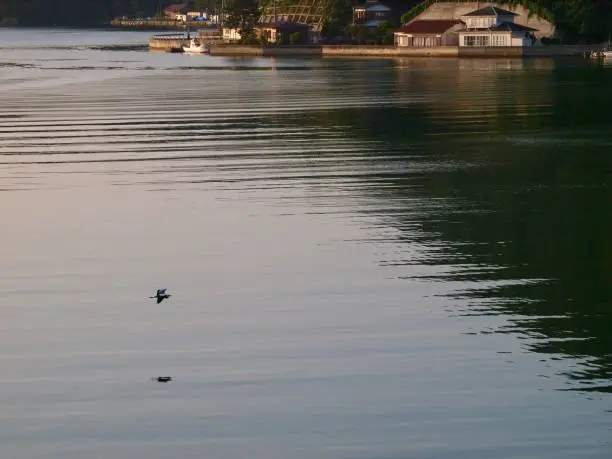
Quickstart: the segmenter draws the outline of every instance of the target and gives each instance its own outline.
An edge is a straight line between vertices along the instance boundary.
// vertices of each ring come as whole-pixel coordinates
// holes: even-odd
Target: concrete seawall
[[[523,48],[519,47],[459,47],[459,57],[474,58],[497,58],[501,57],[508,58],[522,58],[524,54],[523,52]]]
[[[523,49],[523,57],[574,57],[583,56],[586,51],[590,51],[603,49],[604,45],[600,44],[601,45],[562,45],[540,46],[536,46]]]
[[[559,57],[578,57],[583,55],[586,50],[598,49],[598,46],[561,45],[526,48],[506,47],[458,47],[454,46],[429,48],[411,48],[388,46],[348,46],[344,45],[302,46],[257,46],[222,44],[218,43],[210,46],[210,54],[218,56],[298,56],[323,57],[359,57],[382,58],[407,57],[438,57],[455,58],[459,57],[474,58],[500,58]]]
[[[150,49],[160,51],[170,51],[180,49],[184,46],[189,45],[189,41],[184,34],[168,34],[164,35],[158,35],[151,38],[148,43]],[[203,37],[196,33],[192,34],[192,38],[199,38],[204,43],[214,43],[220,41],[220,37],[211,36]]]
[[[184,34],[169,34],[165,35],[158,35],[151,38],[148,43],[151,50],[168,51],[175,49],[182,49],[182,46],[189,45],[189,41]]]
[[[139,20],[121,19],[115,19],[110,22],[111,26],[120,27],[154,29],[179,30],[184,30],[188,28],[196,29],[197,28],[203,27],[202,22],[194,21],[185,22],[173,20],[155,19],[146,20],[146,19]]]
[[[318,46],[256,46],[221,44],[213,44],[210,48],[210,54],[220,56],[300,56],[323,57],[373,57],[378,58],[401,57],[458,57],[458,47],[418,48],[400,48],[392,46],[350,46],[340,45]]]

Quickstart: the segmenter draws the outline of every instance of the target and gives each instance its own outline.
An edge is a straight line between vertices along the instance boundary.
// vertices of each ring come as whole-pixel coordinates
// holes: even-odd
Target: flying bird
[[[156,377],[150,378],[154,381],[165,383],[172,381],[173,378],[170,376],[160,376]]]
[[[158,289],[155,296],[148,297],[151,298],[156,298],[157,300],[157,304],[161,303],[164,299],[168,299],[171,295],[166,293],[166,288],[162,289]]]

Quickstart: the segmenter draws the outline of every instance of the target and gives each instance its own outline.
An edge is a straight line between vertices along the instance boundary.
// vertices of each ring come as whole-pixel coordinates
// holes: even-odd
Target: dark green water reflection
[[[496,314],[509,316],[509,323],[495,332],[518,334],[528,349],[543,354],[543,359],[577,358],[580,364],[567,371],[570,389],[612,391],[612,116],[612,69],[577,63],[542,61],[482,61],[425,63],[408,61],[396,63],[394,79],[381,80],[371,96],[391,90],[398,97],[412,100],[393,106],[342,109],[308,120],[313,123],[327,122],[343,126],[354,135],[378,142],[380,158],[372,158],[373,164],[388,163],[386,171],[364,178],[363,192],[385,203],[376,212],[405,234],[397,239],[413,242],[418,239],[436,249],[417,259],[401,255],[380,261],[394,265],[429,264],[450,269],[427,279],[439,282],[466,282],[471,286],[454,292],[462,314]]]

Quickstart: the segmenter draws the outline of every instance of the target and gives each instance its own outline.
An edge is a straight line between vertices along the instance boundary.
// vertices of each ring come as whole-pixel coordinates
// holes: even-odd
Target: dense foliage
[[[224,26],[238,30],[241,36],[241,41],[246,44],[247,44],[254,40],[255,36],[253,30],[259,19],[260,13],[259,2],[256,0],[234,0],[226,9],[227,16],[224,22]]]
[[[218,9],[228,0],[0,0],[0,21],[15,17],[20,25],[39,25],[43,26],[54,25],[79,26],[101,25],[109,23],[112,19],[123,16],[134,17],[154,17],[163,15],[163,8],[171,4],[182,3],[188,3],[191,9],[202,11],[208,9]]]
[[[572,39],[581,37],[590,38],[596,41],[609,40],[612,29],[612,0],[523,0],[519,1],[511,0],[508,4],[521,4],[533,13],[548,19],[560,28],[568,39]]]
[[[63,25],[78,26],[99,25],[107,23],[115,17],[126,15],[132,16],[143,15],[154,15],[159,9],[160,0],[24,0],[0,0],[0,21],[11,17],[16,19],[20,25]]]
[[[164,6],[173,3],[178,3],[178,0],[8,0],[0,0],[0,22],[14,18],[22,25],[60,25],[85,26],[106,24],[115,17],[126,16],[152,17],[160,14]],[[598,40],[609,40],[612,29],[612,0],[502,0],[502,3],[515,4],[522,4],[534,13],[550,19],[562,28],[568,37],[576,38],[583,37]],[[330,21],[333,29],[337,28],[340,22],[349,18],[351,0],[329,0]],[[219,9],[222,5],[231,3],[226,0],[189,0],[194,9]],[[406,0],[407,3],[414,3],[410,0]]]

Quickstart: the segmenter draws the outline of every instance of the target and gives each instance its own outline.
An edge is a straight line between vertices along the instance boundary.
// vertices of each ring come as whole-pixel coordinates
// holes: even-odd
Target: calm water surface
[[[93,31],[0,29],[0,309],[3,319],[0,325],[0,439],[3,457],[24,459],[259,458],[263,459],[538,458],[609,458],[612,454],[612,236],[612,69],[574,61],[449,60],[361,61],[355,60],[233,59],[142,51],[151,33]],[[159,306],[147,298],[157,287],[167,287],[174,296]],[[174,375],[171,384],[153,383],[151,376]]]

